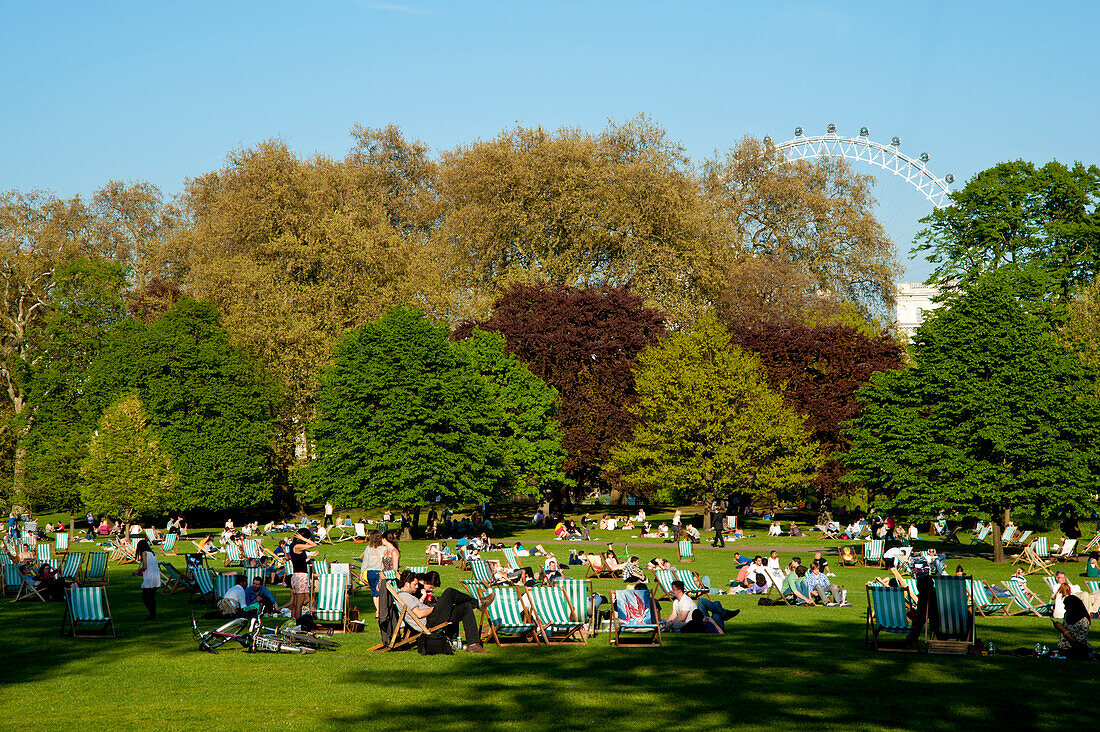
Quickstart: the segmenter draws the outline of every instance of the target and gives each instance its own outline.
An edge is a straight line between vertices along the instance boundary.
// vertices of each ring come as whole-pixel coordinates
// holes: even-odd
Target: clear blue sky
[[[1100,4],[1089,2],[878,3],[431,2],[424,0],[301,2],[0,2],[0,189],[48,189],[63,195],[89,193],[110,179],[146,179],[175,194],[187,178],[220,167],[228,150],[277,135],[301,153],[344,154],[351,126],[395,123],[436,150],[496,134],[512,124],[601,128],[606,121],[648,112],[698,159],[728,147],[744,133],[786,140],[797,123],[816,133],[832,121],[850,135],[866,124],[880,141],[899,134],[908,153],[929,152],[934,173],[953,172],[960,181],[995,162],[1016,158],[1100,163],[1097,138]],[[928,267],[910,264],[909,279],[923,278]]]

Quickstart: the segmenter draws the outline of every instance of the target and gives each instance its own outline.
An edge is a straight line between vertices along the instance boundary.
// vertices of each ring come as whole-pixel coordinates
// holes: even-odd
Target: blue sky
[[[175,194],[189,177],[220,167],[228,150],[279,135],[300,153],[344,154],[353,123],[378,126],[393,122],[435,150],[494,135],[513,124],[601,128],[608,118],[623,120],[643,111],[658,120],[697,159],[727,148],[745,133],[788,140],[796,123],[815,133],[831,122],[850,135],[866,124],[876,140],[900,136],[905,152],[929,151],[934,173],[953,172],[959,181],[1005,158],[1100,162],[1095,128],[1100,119],[1097,79],[1100,5],[1093,3],[849,3],[457,2],[343,0],[328,2],[0,2],[0,189],[48,189],[63,195],[89,193],[110,179],[146,179]],[[920,207],[913,200],[887,216],[892,233],[913,231]],[[924,279],[927,266],[909,263],[908,279]]]

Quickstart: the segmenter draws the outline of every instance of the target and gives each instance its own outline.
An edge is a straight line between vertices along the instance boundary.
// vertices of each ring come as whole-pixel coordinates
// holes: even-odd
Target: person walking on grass
[[[136,550],[139,561],[139,569],[133,572],[134,576],[142,576],[141,588],[142,600],[148,611],[147,620],[156,620],[156,595],[161,585],[161,576],[156,556],[146,539],[141,539],[138,544]]]
[[[327,500],[324,509],[324,515],[323,528],[327,528],[333,524],[333,512],[334,508],[330,500]]]

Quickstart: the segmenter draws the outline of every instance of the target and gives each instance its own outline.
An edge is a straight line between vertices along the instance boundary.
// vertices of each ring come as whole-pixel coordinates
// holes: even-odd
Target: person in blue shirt
[[[263,584],[261,577],[254,577],[250,586],[245,589],[246,606],[256,604],[260,606],[262,610],[269,611],[276,607],[275,599],[268,589]]]

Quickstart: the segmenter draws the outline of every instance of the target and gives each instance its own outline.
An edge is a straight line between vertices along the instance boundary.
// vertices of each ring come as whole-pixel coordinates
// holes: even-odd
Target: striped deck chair
[[[215,601],[220,600],[224,597],[228,590],[232,588],[236,582],[238,576],[235,572],[234,574],[220,574],[214,575]]]
[[[320,574],[315,598],[314,619],[319,624],[330,625],[342,632],[347,630],[348,615],[347,598],[347,574],[341,573]]]
[[[1012,540],[1015,535],[1017,530],[1017,526],[1008,526],[1003,530],[1001,539],[1002,545],[1011,544]]]
[[[450,623],[442,623],[430,628],[425,626],[424,621],[414,616],[410,609],[400,597],[396,582],[389,581],[384,583],[382,591],[388,593],[390,600],[398,610],[395,629],[388,643],[381,643],[372,647],[371,650],[380,651],[393,651],[416,642],[421,635],[441,635],[441,631],[447,627]]]
[[[464,579],[460,581],[470,596],[479,600],[483,593],[488,593],[489,587],[483,583],[475,579]]]
[[[1050,562],[1046,561],[1050,558],[1047,537],[1041,536],[1036,538],[1018,555],[1013,563],[1027,562],[1026,575],[1041,571],[1050,574]]]
[[[1100,580],[1087,580],[1086,583],[1089,589],[1089,593],[1100,593]]]
[[[405,569],[416,574],[426,574],[428,570],[427,566],[409,566]]]
[[[61,636],[71,635],[75,637],[115,637],[115,630],[106,593],[104,587],[73,587],[67,591],[66,606],[62,621]],[[93,628],[99,628],[100,632],[94,633],[87,632]]]
[[[657,607],[654,599],[648,590],[627,589],[610,592],[611,618],[609,637],[609,644],[618,647],[658,647],[662,645],[662,638]]]
[[[539,644],[536,624],[530,621],[529,612],[520,604],[517,589],[512,587],[503,587],[495,590],[495,597],[485,610],[482,620],[488,627],[489,636],[498,646],[503,645],[502,639],[513,640],[519,643]]]
[[[1005,548],[1012,548],[1025,547],[1029,542],[1034,530],[1027,530],[1015,536],[1011,542],[1005,545]]]
[[[93,585],[109,585],[108,560],[109,556],[107,552],[101,551],[92,551],[88,553],[86,562],[80,582],[84,586]]]
[[[735,515],[727,515],[724,520],[723,530],[727,537],[735,532],[737,528],[737,523],[738,517]]]
[[[527,595],[531,601],[533,618],[538,628],[538,634],[546,644],[567,643],[571,640],[587,644],[583,631],[583,624],[563,590],[557,587],[537,586],[528,588]]]
[[[971,531],[973,534],[978,535],[988,526],[984,520],[979,520]]]
[[[604,565],[604,560],[602,555],[594,554],[587,554],[585,561],[585,565],[587,568],[586,578],[614,578],[616,573]]]
[[[259,578],[262,584],[266,584],[267,569],[262,567],[249,567],[242,570],[246,578],[246,585],[250,587],[254,579]]]
[[[31,577],[18,572],[19,566],[15,565],[17,571],[18,577],[21,581],[13,602],[16,602],[23,599],[28,599],[35,597],[41,601],[46,603],[46,598],[34,583]],[[7,578],[4,583],[7,584]]]
[[[213,571],[208,568],[203,566],[195,566],[191,568],[193,584],[190,589],[191,594],[188,600],[191,603],[196,597],[212,605],[218,600]]]
[[[865,567],[873,565],[883,567],[884,539],[864,541],[863,546],[862,562]]]
[[[677,578],[684,584],[685,589],[685,593],[694,598],[704,595],[710,597],[710,589],[702,586],[698,574],[692,570],[676,569]]]
[[[941,575],[934,578],[933,586],[937,605],[937,612],[928,624],[927,633],[930,653],[949,651],[955,653],[960,641],[968,648],[975,643],[975,630],[973,598],[967,591],[967,581],[973,577]]]
[[[655,580],[664,594],[657,598],[657,601],[672,598],[672,582],[678,580],[684,583],[685,593],[694,598],[704,595],[709,595],[709,591],[705,588],[700,587],[698,579],[693,571],[670,569],[668,570],[654,570]]]
[[[239,567],[244,565],[244,559],[238,546],[231,542],[229,542],[224,545],[225,552],[224,563],[224,567]]]
[[[1050,617],[1053,613],[1053,604],[1048,603],[1033,604],[1032,600],[1028,597],[1025,584],[1018,581],[1010,580],[1004,583],[1005,588],[1010,592],[1014,603],[1021,609],[1017,612],[1010,612],[1009,614],[1014,616],[1034,614],[1039,617]]]
[[[114,547],[110,559],[117,562],[121,565],[132,563],[138,563],[138,559],[135,548],[128,539],[118,538],[114,542]]]
[[[1085,554],[1090,552],[1095,549],[1100,549],[1100,532],[1099,530],[1080,553]]]
[[[1059,551],[1055,554],[1051,555],[1051,560],[1063,563],[1071,561],[1075,558],[1075,550],[1077,539],[1066,539]]]
[[[55,552],[60,554],[68,552],[70,538],[67,532],[56,533],[55,540]]]
[[[984,617],[1003,617],[1008,616],[1008,610],[1009,602],[999,602],[983,581],[972,579],[967,582],[967,588],[973,600],[974,607],[978,613]]]
[[[907,636],[912,628],[907,613],[906,588],[892,587],[871,584],[867,586],[867,606],[865,640],[868,646],[876,650],[897,650],[880,647],[878,637],[879,633],[884,632]]]
[[[17,596],[23,585],[23,577],[18,564],[10,563],[3,565],[3,592],[4,596],[11,594]]]
[[[174,594],[192,590],[193,583],[182,574],[170,563],[160,562],[159,565],[162,582],[162,592],[166,594]]]
[[[514,571],[523,569],[518,562],[514,549],[505,546],[503,553],[508,565],[509,569]]]
[[[68,552],[61,569],[60,575],[63,580],[70,581],[75,581],[78,579],[81,567],[84,560],[85,554],[81,552]]]
[[[590,637],[597,629],[598,620],[591,617],[591,581],[583,579],[562,577],[555,581],[555,586],[559,588],[566,594],[579,622],[586,626],[581,632]]]
[[[177,556],[174,550],[178,539],[178,535],[174,533],[170,533],[166,535],[162,545],[162,553],[166,556]]]
[[[488,565],[484,560],[471,560],[469,563],[469,568],[476,580],[490,587],[501,584],[501,582],[494,580]]]
[[[984,544],[988,543],[987,540],[992,528],[991,526],[982,526],[982,528],[977,532],[975,536],[971,537],[971,544],[974,545]]]
[[[39,543],[36,548],[37,560],[38,564],[49,563],[52,559],[52,545],[45,543]]]
[[[946,543],[951,543],[961,545],[962,542],[959,535],[962,526],[956,526],[956,527],[948,531],[943,540]]]
[[[919,601],[919,592],[917,578],[910,577],[905,579],[905,588],[907,591],[907,599],[914,608]]]
[[[243,541],[244,556],[246,560],[254,560],[258,561],[264,556],[260,548],[260,544],[256,539],[246,538]]]
[[[678,542],[679,553],[681,562],[694,562],[693,546],[691,541],[683,540]]]
[[[156,537],[156,532],[154,528],[145,528],[144,532],[150,545],[158,545],[162,542]]]

